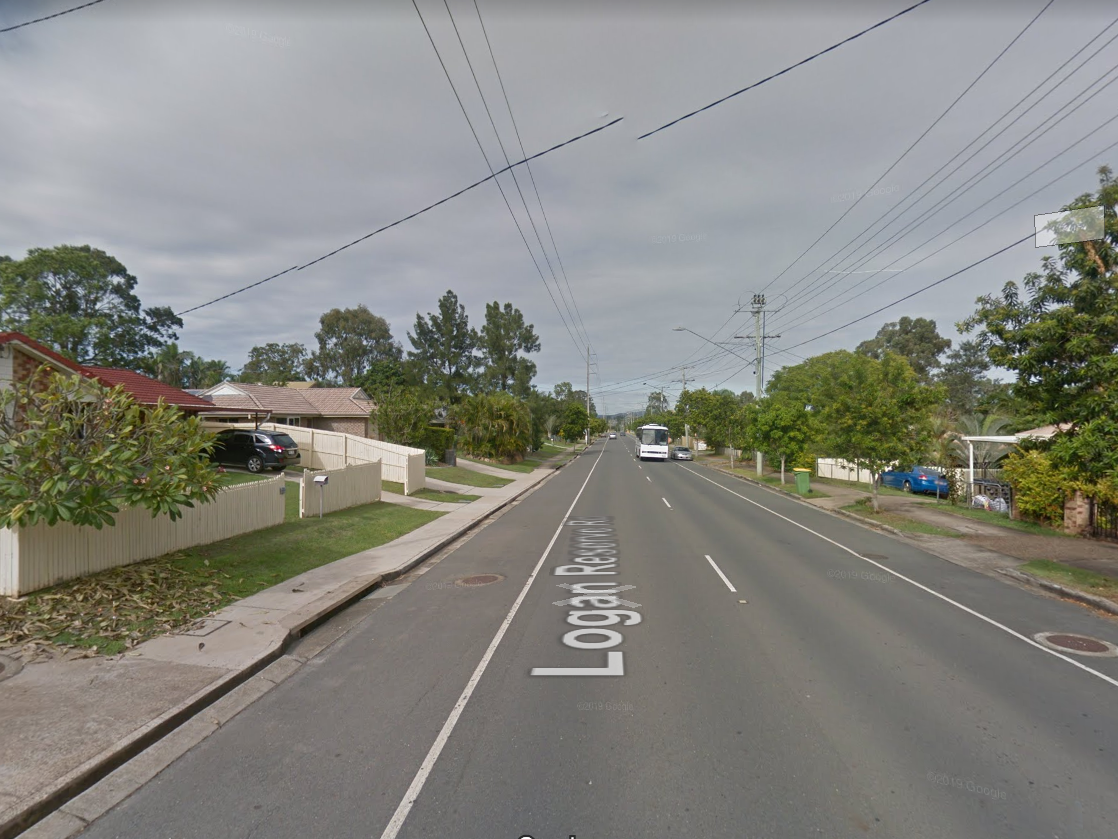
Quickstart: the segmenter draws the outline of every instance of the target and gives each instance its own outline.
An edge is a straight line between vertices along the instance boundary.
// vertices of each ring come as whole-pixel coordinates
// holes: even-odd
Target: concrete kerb
[[[355,580],[353,585],[344,587],[340,597],[321,598],[309,607],[291,614],[297,619],[287,625],[285,636],[246,667],[220,678],[175,707],[138,729],[109,749],[92,758],[47,788],[28,806],[0,825],[0,839],[65,839],[75,835],[153,777],[142,773],[131,783],[111,783],[110,777],[138,755],[164,739],[224,698],[229,696],[235,709],[223,721],[208,728],[200,737],[185,737],[172,754],[162,756],[168,765],[296,670],[298,666],[290,666],[277,681],[266,678],[264,671],[282,658],[287,649],[303,636],[380,587],[399,578],[465,535],[528,492],[543,484],[572,458],[517,491],[489,510],[473,518],[399,567],[383,574]],[[258,674],[269,685],[246,687],[248,701],[240,703],[231,694]],[[66,805],[87,793],[91,797],[69,813]],[[108,779],[110,789],[93,790]]]
[[[1118,604],[1108,599],[1071,589],[1054,582],[1014,569],[997,569],[1002,574],[1032,587],[1042,589],[1093,607],[1118,616]]]

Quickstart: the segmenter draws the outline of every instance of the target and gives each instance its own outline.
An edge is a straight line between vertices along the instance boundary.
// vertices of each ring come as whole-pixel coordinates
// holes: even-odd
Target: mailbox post
[[[319,487],[320,509],[320,518],[323,518],[323,492],[324,488],[328,483],[328,475],[321,475],[313,477],[314,483]]]

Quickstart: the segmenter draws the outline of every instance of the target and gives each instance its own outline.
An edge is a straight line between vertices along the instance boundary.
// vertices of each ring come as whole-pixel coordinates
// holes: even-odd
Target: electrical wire
[[[637,140],[642,140],[720,104],[741,94],[756,88],[851,42],[874,30],[887,24],[925,4],[931,0],[921,0],[915,4],[843,40],[784,69],[719,99],[703,107],[675,119],[651,131],[639,136]]]
[[[177,313],[179,317],[214,304],[251,289],[284,275],[292,271],[303,270],[335,255],[368,239],[425,213],[491,180],[516,166],[541,157],[611,127],[623,120],[622,116],[608,123],[576,136],[502,169],[467,186],[444,198],[377,229],[349,243],[300,266],[295,266],[194,307]]]
[[[1056,0],[1048,0],[1048,2],[955,99],[951,103],[901,154],[877,179],[868,189],[864,192],[810,245],[793,260],[785,269],[762,288],[762,293],[775,283],[809,252],[856,208],[866,196],[883,180],[954,108],[1025,34],[1032,26],[1051,6]],[[800,280],[784,291],[788,293],[804,280]]]
[[[49,15],[15,25],[0,29],[0,34],[10,32],[25,27],[59,17],[104,2],[104,0],[92,0],[90,2]]]
[[[588,344],[590,343],[589,337],[572,289],[543,204],[530,164],[526,164],[532,186],[537,198],[545,225],[565,282],[570,299],[574,307],[582,332]],[[511,105],[495,56],[477,1],[473,1],[482,30],[510,117],[522,156],[526,154],[517,123],[515,119]]]

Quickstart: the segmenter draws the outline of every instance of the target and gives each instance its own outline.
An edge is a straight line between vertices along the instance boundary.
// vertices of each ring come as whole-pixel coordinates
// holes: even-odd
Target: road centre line
[[[699,473],[694,469],[677,464],[681,468],[747,502],[835,546],[857,558],[872,565],[925,592],[979,619],[1025,643],[1097,677],[1113,686],[1118,687],[1117,680],[1064,655],[1048,648],[989,617],[958,602],[926,586],[899,573],[893,569],[872,560],[808,527],[732,490],[725,486]]]
[[[705,555],[705,557],[729,589],[732,592],[736,593],[737,591],[714,561],[709,555]]]
[[[546,560],[593,474],[604,452],[603,447],[583,484],[562,519],[558,527],[486,651],[439,733],[400,803],[381,835],[381,839],[395,839],[447,742],[454,728],[525,597],[530,587]]]
[[[651,481],[650,477],[646,476],[646,481],[647,479],[650,483]]]
[[[665,505],[667,505],[669,509],[672,509],[670,504],[669,503],[666,499],[662,497],[663,502],[664,500]]]

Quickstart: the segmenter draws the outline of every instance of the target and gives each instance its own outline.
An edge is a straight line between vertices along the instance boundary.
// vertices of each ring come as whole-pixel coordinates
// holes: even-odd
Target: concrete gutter
[[[1032,587],[1042,589],[1093,607],[1118,616],[1118,604],[1108,599],[1069,588],[1043,578],[1039,577],[1014,569],[999,569],[999,573]]]
[[[67,839],[134,792],[148,780],[302,665],[284,654],[297,640],[373,591],[397,579],[453,543],[538,486],[575,458],[553,468],[541,471],[538,480],[523,480],[537,473],[522,473],[517,490],[438,540],[426,545],[400,565],[383,573],[355,577],[316,600],[287,614],[281,621],[282,635],[271,640],[244,665],[221,677],[125,737],[16,806],[15,812],[0,823],[0,839],[12,839],[20,834],[26,839]],[[126,764],[167,737],[168,743],[148,763],[159,766],[152,772],[131,772]],[[208,708],[213,719],[198,724],[194,718]],[[161,636],[153,641],[177,640],[176,636]],[[227,698],[222,714],[216,703]],[[275,587],[291,587],[291,579]],[[422,528],[402,538],[414,537]],[[350,558],[335,561],[342,564]]]

